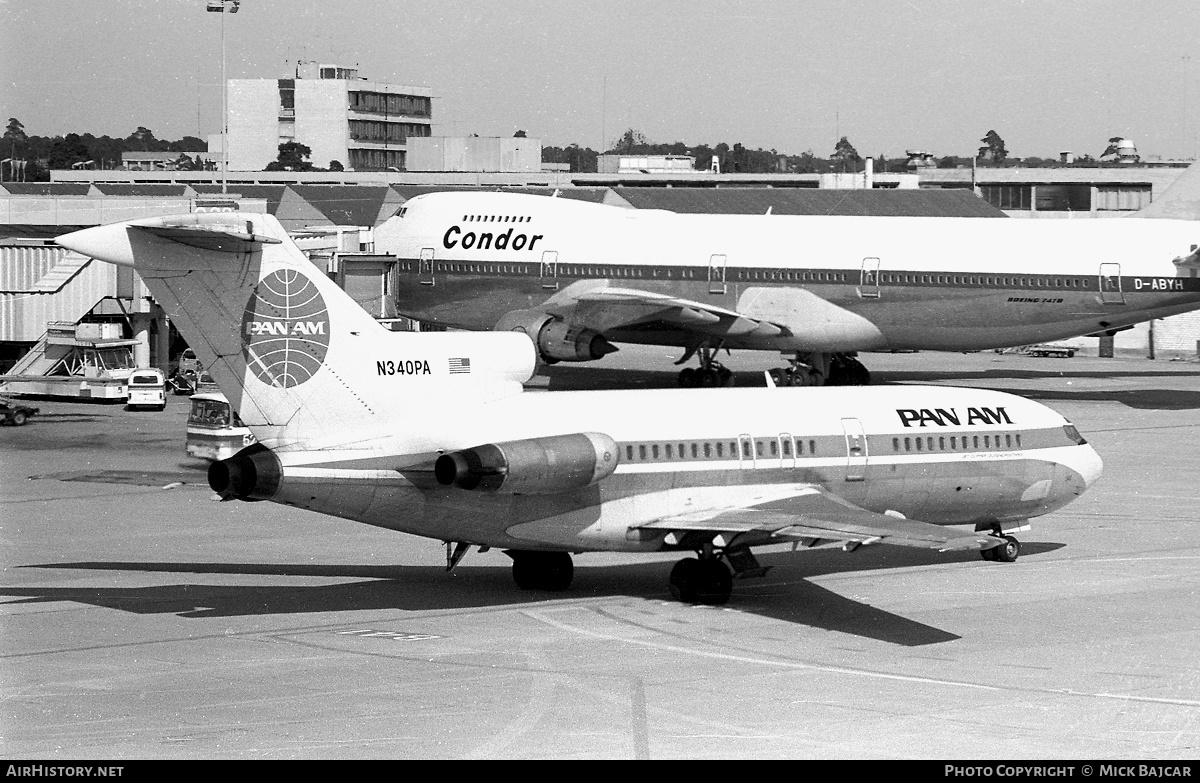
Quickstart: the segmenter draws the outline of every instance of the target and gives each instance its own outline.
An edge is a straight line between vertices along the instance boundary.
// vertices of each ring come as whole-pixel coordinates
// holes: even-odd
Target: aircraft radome
[[[91,257],[134,267],[211,373],[259,442],[210,467],[209,482],[225,499],[266,500],[445,541],[449,569],[473,546],[503,548],[512,558],[515,581],[525,589],[565,590],[573,577],[572,552],[696,552],[678,563],[670,575],[671,592],[681,600],[722,603],[730,596],[732,578],[762,575],[753,548],[771,544],[889,544],[945,550],[980,550],[986,560],[1013,561],[1020,549],[1012,533],[1077,498],[1101,473],[1101,460],[1069,422],[1046,406],[1001,392],[940,387],[771,389],[765,388],[524,393],[522,385],[534,372],[536,355],[527,337],[512,333],[394,333],[382,327],[306,259],[272,216],[240,213],[211,213],[130,221],[67,234],[58,243]]]
[[[865,385],[870,374],[856,357],[859,351],[931,350],[966,351],[1015,346],[1119,330],[1200,307],[1200,228],[1193,219],[1041,220],[970,218],[679,214],[524,194],[479,191],[424,194],[411,199],[375,231],[375,250],[398,257],[399,286],[395,295],[404,315],[426,322],[467,329],[523,332],[533,339],[544,362],[600,359],[620,342],[678,346],[684,351],[677,365],[698,354],[700,366],[680,371],[681,386],[732,385],[732,374],[715,360],[719,349],[771,350],[790,355],[790,366],[774,371],[776,385]],[[1169,206],[1170,191],[1152,205],[1162,215]],[[1200,176],[1195,165],[1170,190]]]

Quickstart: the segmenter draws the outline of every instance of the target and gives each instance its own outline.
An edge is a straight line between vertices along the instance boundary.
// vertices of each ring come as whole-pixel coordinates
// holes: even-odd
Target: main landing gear
[[[673,598],[684,603],[700,603],[710,605],[722,605],[727,602],[732,591],[732,575],[729,569],[717,556],[699,559],[689,558],[678,561],[671,571],[669,579],[670,592]]]
[[[687,350],[682,358],[676,362],[677,365],[686,362],[694,354],[698,354],[700,359],[700,368],[685,368],[680,371],[678,377],[678,385],[683,388],[703,388],[732,387],[734,383],[734,373],[715,359],[715,355],[720,349],[719,345],[715,350],[704,343],[693,349]]]
[[[705,544],[698,552],[698,558],[688,558],[678,561],[670,573],[669,582],[670,593],[675,600],[690,604],[724,605],[731,595],[733,579],[764,577],[770,569],[760,565],[750,549],[744,546],[717,551],[710,542]],[[722,558],[728,561],[728,567]]]
[[[569,588],[573,578],[573,562],[570,554],[566,552],[555,552],[508,550],[504,552],[513,559],[512,575],[517,586],[524,590],[540,590],[560,592]]]
[[[840,353],[830,354],[797,352],[790,361],[790,366],[769,370],[772,380],[776,386],[855,386],[870,385],[870,374],[866,367],[856,359],[854,353]]]

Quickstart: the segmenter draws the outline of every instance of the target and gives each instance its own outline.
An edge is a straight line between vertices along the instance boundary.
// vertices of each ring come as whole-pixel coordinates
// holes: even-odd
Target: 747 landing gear
[[[685,368],[679,372],[678,383],[680,387],[689,388],[701,387],[703,388],[730,387],[734,385],[734,373],[715,360],[715,355],[720,347],[713,349],[706,344],[702,344],[696,349],[687,351],[684,356],[675,364],[680,364],[688,360],[693,352],[699,354],[700,368]]]
[[[791,366],[784,368],[777,368],[770,371],[772,380],[776,386],[847,386],[870,385],[870,374],[866,367],[856,359],[854,353],[838,353],[830,354],[797,352],[791,360]]]

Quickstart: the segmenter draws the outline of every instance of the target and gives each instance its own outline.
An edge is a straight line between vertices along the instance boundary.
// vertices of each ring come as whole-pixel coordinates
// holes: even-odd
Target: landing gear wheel
[[[677,561],[671,572],[669,579],[669,587],[672,598],[683,603],[696,603],[698,599],[698,592],[697,588],[701,569],[701,562],[693,557]]]
[[[699,385],[697,377],[698,371],[691,367],[680,370],[678,377],[678,385],[682,388],[694,388]]]
[[[732,590],[732,578],[730,570],[720,559],[713,558],[699,561],[701,567],[699,584],[697,592],[698,599],[701,603],[709,605],[724,605],[728,600]]]
[[[994,558],[999,562],[1014,562],[1018,559],[1020,552],[1020,542],[1015,538],[1011,536],[1003,536],[1004,544],[991,550],[994,554]]]
[[[570,554],[563,552],[524,552],[514,551],[508,553],[513,559],[513,578],[518,587],[524,590],[542,590],[558,592],[568,589],[573,579],[573,564]]]
[[[16,411],[13,415],[11,420],[14,426],[21,426],[25,424],[27,419],[26,414],[22,411]]]

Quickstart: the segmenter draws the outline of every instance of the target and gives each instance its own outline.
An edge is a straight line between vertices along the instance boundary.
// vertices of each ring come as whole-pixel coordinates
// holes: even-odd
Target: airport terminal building
[[[228,82],[229,170],[234,171],[261,171],[278,158],[278,145],[294,141],[311,148],[311,161],[315,167],[328,168],[334,160],[350,171],[404,171],[406,164],[408,138],[427,137],[432,134],[433,94],[431,88],[369,81],[358,75],[358,69],[314,63],[298,63],[291,78],[271,79],[233,79]],[[220,149],[220,135],[210,141],[210,156]]]

